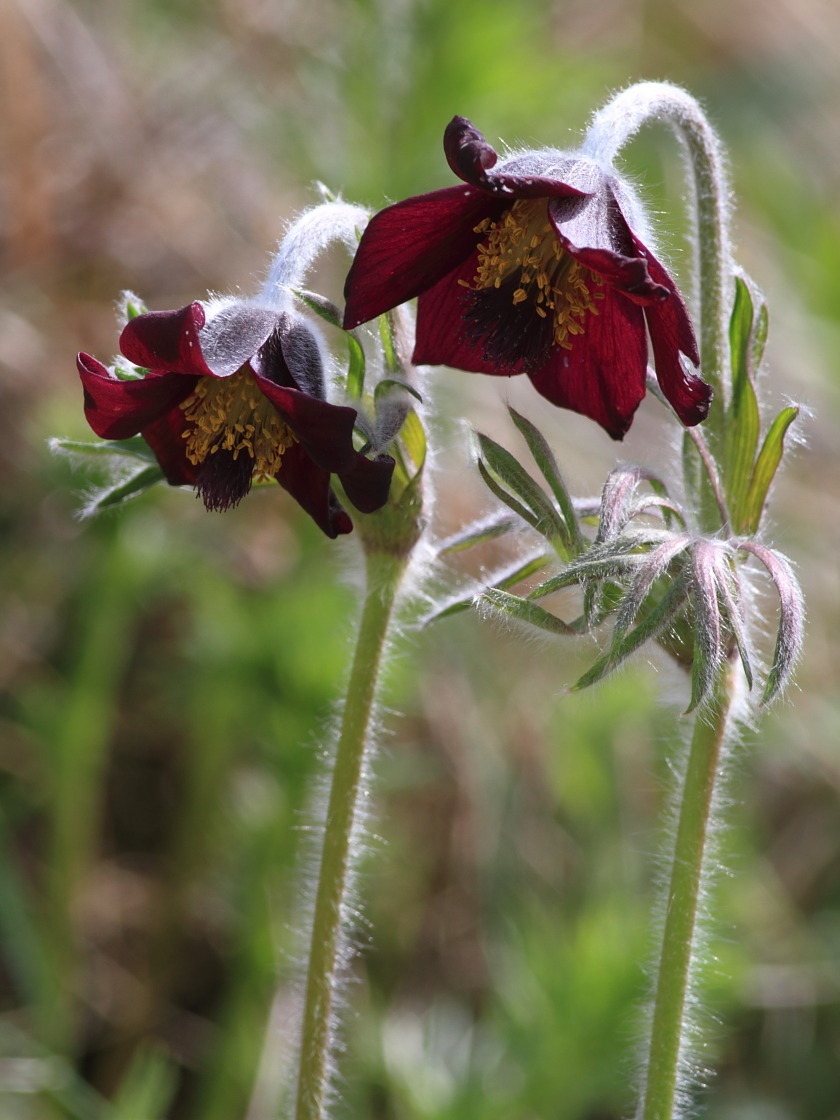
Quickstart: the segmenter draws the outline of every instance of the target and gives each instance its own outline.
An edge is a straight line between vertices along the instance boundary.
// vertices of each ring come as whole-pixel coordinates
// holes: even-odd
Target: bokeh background
[[[840,548],[840,7],[827,0],[45,0],[2,0],[0,159],[0,810],[0,1110],[6,1118],[257,1120],[273,1115],[285,1022],[295,1005],[294,969],[284,961],[296,921],[301,824],[346,663],[355,610],[353,543],[329,544],[279,488],[260,490],[233,512],[209,516],[190,494],[158,489],[116,515],[81,524],[76,515],[89,479],[46,451],[50,435],[86,436],[73,355],[82,348],[107,361],[115,348],[114,300],[127,287],[158,308],[179,306],[212,290],[249,290],[259,279],[285,219],[316,199],[315,179],[370,206],[451,183],[441,152],[442,129],[455,112],[471,117],[492,141],[571,144],[606,94],[640,77],[677,80],[704,100],[730,151],[740,258],[770,301],[767,398],[809,405],[800,448],[774,490],[773,539],[797,564],[809,603],[808,645],[793,691],[744,744],[734,768],[710,998],[705,1060],[719,1071],[698,1106],[708,1120],[836,1120],[840,1115],[840,686],[838,575]],[[530,645],[469,615],[409,635],[390,679],[388,735],[378,769],[379,820],[362,884],[369,918],[351,1000],[340,1116],[401,1120],[617,1120],[630,1110],[660,817],[685,684],[646,660],[592,694],[562,695],[580,662],[562,647]],[[516,446],[503,406],[508,398],[548,432],[575,493],[596,493],[615,459],[666,459],[669,438],[651,401],[620,448],[586,420],[552,412],[527,387],[453,373],[436,381],[449,453],[441,463],[437,514],[442,534],[488,507],[464,452],[463,419]],[[627,166],[662,219],[664,255],[685,269],[681,169],[669,135],[652,128],[627,151]]]

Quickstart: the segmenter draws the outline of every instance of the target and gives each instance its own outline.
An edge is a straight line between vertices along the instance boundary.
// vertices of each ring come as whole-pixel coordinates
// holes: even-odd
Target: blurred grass
[[[840,888],[838,392],[837,349],[840,296],[840,16],[825,2],[564,1],[320,0],[117,1],[5,0],[0,9],[3,84],[0,351],[0,814],[0,1111],[7,1118],[146,1116],[216,1120],[269,1115],[283,1038],[262,1052],[267,1021],[282,1025],[296,1003],[291,963],[278,972],[277,949],[293,950],[298,888],[295,870],[319,743],[339,693],[353,618],[353,548],[328,546],[278,489],[261,491],[223,518],[209,517],[189,496],[163,491],[98,524],[76,522],[82,479],[46,455],[47,436],[86,434],[71,357],[80,348],[106,359],[115,346],[112,301],[129,286],[155,307],[177,306],[212,289],[249,289],[288,215],[311,200],[313,178],[371,204],[451,183],[440,147],[443,126],[456,111],[507,142],[570,144],[606,92],[639,77],[676,79],[704,98],[730,147],[742,260],[771,300],[770,392],[810,404],[809,443],[777,486],[776,541],[797,561],[810,606],[809,646],[791,705],[774,712],[736,769],[717,974],[708,979],[723,1020],[710,1033],[719,1075],[702,1107],[709,1120],[836,1120],[840,1113]],[[530,647],[469,617],[417,634],[393,674],[388,742],[380,766],[382,822],[365,877],[372,942],[359,965],[341,1114],[377,1118],[614,1118],[629,1112],[658,819],[673,741],[678,682],[642,664],[594,695],[561,696],[577,664],[556,646]],[[575,490],[596,490],[617,449],[576,417],[544,414],[526,388],[453,374],[440,384],[441,407],[512,443],[501,396],[547,427]],[[682,181],[669,141],[651,132],[627,157],[654,209],[666,211],[664,245],[680,268]],[[447,453],[438,514],[447,532],[485,501],[461,457]],[[620,453],[629,460],[664,454],[652,410],[644,409]]]

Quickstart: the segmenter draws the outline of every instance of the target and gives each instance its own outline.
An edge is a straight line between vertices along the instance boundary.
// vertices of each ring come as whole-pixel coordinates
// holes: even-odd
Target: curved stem
[[[594,116],[582,149],[593,158],[611,164],[620,150],[646,122],[661,121],[672,127],[685,149],[694,197],[696,299],[698,304],[700,361],[703,376],[716,392],[704,427],[713,450],[723,434],[731,379],[727,330],[729,313],[734,294],[730,225],[730,195],[722,146],[698,102],[684,90],[668,83],[642,82],[623,90]],[[714,493],[714,478],[700,473],[709,466],[702,457],[698,463],[690,443],[685,441],[686,482],[696,496],[700,523],[705,532],[720,528],[718,503]]]
[[[374,708],[376,690],[398,587],[408,559],[404,556],[376,551],[366,554],[367,591],[362,613],[332,775],[312,928],[299,1065],[296,1120],[323,1120],[328,1091],[329,1069],[336,1022],[336,1001],[345,945],[349,879],[352,871],[352,846],[354,830],[358,827],[365,769],[365,758]]]
[[[353,254],[358,244],[358,231],[365,228],[371,212],[360,206],[337,200],[323,203],[303,212],[288,228],[273,259],[260,296],[273,306],[283,307],[288,298],[288,289],[301,287],[313,263],[330,244],[340,240]]]
[[[686,1059],[687,1014],[697,947],[697,928],[700,903],[707,887],[709,840],[714,831],[715,792],[721,769],[721,757],[726,738],[737,681],[737,662],[729,661],[722,666],[711,708],[697,716],[684,781],[668,891],[643,1096],[637,1116],[641,1120],[672,1120],[678,1100],[680,1081]]]
[[[732,268],[729,225],[729,191],[722,146],[698,102],[684,90],[668,83],[642,82],[622,91],[596,113],[584,140],[583,151],[598,160],[611,164],[621,149],[643,125],[652,121],[661,121],[671,126],[685,146],[691,171],[695,198],[701,364],[704,376],[720,393],[724,388],[727,353],[727,309],[732,296]]]

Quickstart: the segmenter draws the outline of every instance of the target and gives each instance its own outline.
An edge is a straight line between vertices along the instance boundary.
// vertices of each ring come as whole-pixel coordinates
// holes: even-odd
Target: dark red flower
[[[451,169],[466,183],[402,201],[376,214],[365,230],[345,285],[347,330],[413,297],[419,297],[414,362],[500,375],[527,374],[541,394],[556,405],[577,411],[600,423],[613,438],[623,437],[645,392],[649,331],[657,379],[683,424],[691,426],[707,417],[712,389],[684,365],[681,354],[696,367],[699,357],[693,328],[676,283],[630,227],[643,224],[632,191],[616,175],[585,155],[548,150],[522,153],[497,165],[497,153],[467,119],[456,116],[446,129],[443,146]]]
[[[354,449],[352,440],[356,410],[325,401],[320,349],[308,326],[293,317],[242,300],[196,302],[177,310],[146,313],[129,321],[120,338],[121,353],[142,370],[140,376],[123,380],[89,355],[79,354],[77,364],[84,388],[86,419],[99,437],[120,440],[140,433],[155,454],[170,484],[194,486],[209,510],[226,510],[246,496],[254,479],[275,478],[332,538],[352,530],[352,521],[331,490],[330,475],[337,475],[350,502],[362,512],[373,512],[386,502],[395,461],[384,455],[371,461]]]

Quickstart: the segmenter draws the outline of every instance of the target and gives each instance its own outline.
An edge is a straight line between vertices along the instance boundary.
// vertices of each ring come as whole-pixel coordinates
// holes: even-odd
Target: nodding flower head
[[[672,277],[637,235],[641,224],[636,197],[615,171],[583,154],[544,150],[521,153],[499,163],[497,153],[467,119],[456,116],[445,130],[444,149],[451,168],[465,183],[397,203],[376,214],[365,230],[346,284],[345,326],[349,329],[408,299],[419,296],[415,364],[444,364],[465,370],[500,375],[527,374],[539,392],[551,402],[593,418],[614,438],[623,437],[645,392],[649,332],[658,382],[683,424],[691,426],[707,417],[712,389],[684,363],[699,364],[697,344],[686,307]]]
[[[169,484],[194,486],[208,510],[225,510],[238,504],[256,480],[275,478],[331,538],[352,531],[352,522],[331,489],[331,474],[337,475],[350,502],[362,512],[373,512],[386,502],[395,461],[386,455],[370,460],[353,448],[355,409],[326,402],[320,347],[311,329],[298,316],[245,300],[223,299],[191,304],[177,310],[145,313],[130,320],[121,334],[120,349],[133,367],[113,372],[88,355],[80,354],[76,362],[84,386],[86,419],[98,436],[120,440],[140,433],[156,455]]]

